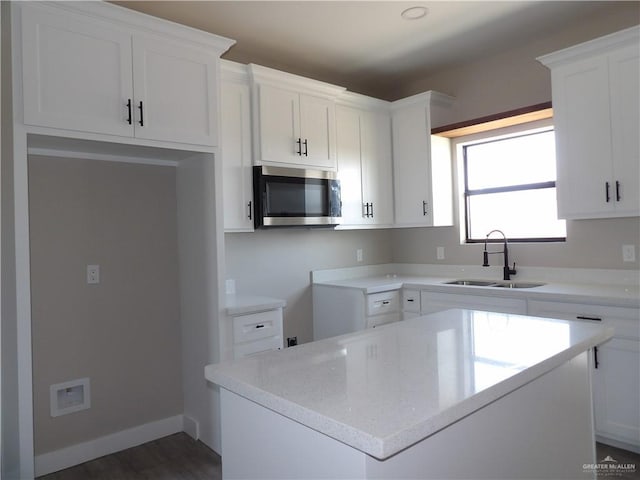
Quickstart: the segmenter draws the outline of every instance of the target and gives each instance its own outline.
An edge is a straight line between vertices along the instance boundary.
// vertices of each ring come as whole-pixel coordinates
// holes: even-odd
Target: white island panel
[[[594,461],[593,432],[587,350],[611,337],[611,331],[596,325],[515,315],[463,310],[451,310],[370,330],[328,339],[235,362],[207,366],[206,377],[223,388],[223,396],[245,399],[223,404],[223,417],[245,404],[257,407],[266,423],[262,428],[259,421],[241,422],[244,413],[236,413],[234,424],[223,428],[223,471],[230,475],[234,468],[230,459],[238,456],[239,442],[260,438],[269,459],[282,449],[281,463],[286,464],[287,448],[276,448],[280,443],[293,441],[297,450],[309,447],[308,455],[322,456],[322,449],[310,438],[321,438],[320,443],[332,440],[332,448],[345,449],[345,458],[352,458],[353,465],[366,462],[358,476],[348,469],[342,478],[365,477],[395,478],[397,466],[389,473],[384,470],[399,461],[407,469],[407,461],[420,445],[429,445],[416,458],[424,460],[439,450],[436,445],[458,426],[471,425],[459,439],[454,438],[448,447],[457,454],[459,444],[475,450],[468,458],[481,458],[483,453],[497,455],[496,445],[513,455],[538,461],[553,438],[562,438],[560,455],[573,461],[583,460],[579,470],[570,465],[571,477],[576,479],[582,464]],[[335,452],[322,461],[325,470],[308,469],[307,476],[316,477],[334,464]],[[304,436],[285,434],[289,421],[306,432]],[[551,475],[528,470],[523,475],[551,478],[561,472],[553,466]],[[487,450],[492,435],[502,435],[501,441]],[[525,448],[531,433],[542,439],[531,443],[531,452]],[[556,379],[554,371],[563,372],[574,382]],[[289,469],[272,470],[272,478],[282,477]],[[438,478],[438,469],[417,478]],[[469,476],[481,478],[481,470],[475,474],[463,469]],[[335,476],[340,471],[328,471],[324,478]],[[493,418],[491,404],[500,405]],[[257,450],[249,449],[245,454],[254,456]],[[297,471],[289,478],[306,476]],[[243,439],[232,447],[236,435]],[[262,470],[262,477],[269,478],[268,470]],[[511,438],[514,429],[519,433]]]

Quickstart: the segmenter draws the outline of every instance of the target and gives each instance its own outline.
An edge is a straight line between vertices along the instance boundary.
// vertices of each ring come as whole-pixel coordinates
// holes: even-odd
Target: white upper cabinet
[[[133,39],[133,59],[135,136],[141,138],[193,144],[216,145],[217,95],[217,57],[203,51],[192,49],[154,37],[136,35]]]
[[[250,65],[256,97],[254,102],[255,114],[254,134],[256,150],[253,164],[260,165],[267,164],[282,166],[331,170],[336,170],[335,119],[335,109],[334,98],[345,89],[335,86],[255,65]]]
[[[310,95],[301,94],[299,103],[300,109],[300,137],[302,141],[302,155],[304,159],[304,164],[323,169],[336,169],[335,130],[335,106],[333,101]]]
[[[248,82],[242,71],[244,67],[224,60],[222,64],[221,103],[221,154],[223,169],[224,223],[225,232],[254,231],[253,214],[252,165],[250,90]]]
[[[185,37],[196,35],[196,41],[190,44],[190,38],[181,39],[182,28],[164,23],[112,5],[99,2],[86,2],[41,5],[24,2],[21,7],[24,124],[77,131],[201,145],[217,145],[217,64],[219,55],[234,42],[221,37],[189,30]],[[137,31],[132,27],[139,20],[142,31]]]
[[[133,136],[133,120],[129,121],[128,102],[133,102],[133,88],[131,34],[108,24],[70,13],[57,13],[48,9],[23,6],[22,11],[22,25],[24,120],[25,124],[126,136]]]
[[[391,226],[393,222],[392,167],[390,116],[386,104],[384,109],[362,106],[358,108],[342,105],[336,105],[338,179],[341,181],[343,219],[339,228],[364,225],[379,226]],[[351,95],[356,99],[361,96]]]
[[[395,226],[406,227],[453,225],[452,163],[448,139],[431,136],[432,116],[436,110],[448,108],[454,100],[450,97],[436,92],[426,92],[392,103],[393,162]]]
[[[640,214],[640,149],[638,139],[640,127],[640,26],[540,57],[539,61],[551,69],[552,91],[556,137],[558,214],[560,218],[573,219],[636,216]]]

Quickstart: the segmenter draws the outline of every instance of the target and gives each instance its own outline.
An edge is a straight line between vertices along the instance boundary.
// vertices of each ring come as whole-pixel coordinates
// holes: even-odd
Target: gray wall
[[[532,266],[621,269],[639,269],[638,259],[640,242],[640,222],[638,217],[626,219],[611,219],[567,221],[567,241],[559,243],[514,243],[510,245],[509,252],[510,261],[521,265]],[[399,229],[392,232],[393,262],[408,263],[482,265],[483,244],[468,245],[460,244],[458,227]],[[636,262],[622,262],[622,246],[627,244],[636,245]],[[437,260],[436,250],[438,246],[445,246],[445,260]],[[490,262],[499,266],[502,256],[496,256]]]
[[[182,413],[182,402],[176,212],[176,168],[33,156],[29,158],[34,412],[36,454],[44,453],[148,422]],[[49,385],[83,377],[91,377],[91,409],[54,418],[49,416]],[[100,264],[101,284],[85,284],[86,264]]]
[[[311,341],[313,336],[312,322],[311,318],[312,306],[310,280],[310,271],[319,269],[338,268],[358,265],[387,263],[392,261],[389,230],[341,231],[293,229],[258,231],[254,233],[225,233],[226,255],[226,278],[236,280],[236,289],[238,293],[264,295],[285,299],[287,303],[284,313],[284,331],[285,337],[297,336],[300,343]],[[363,251],[363,263],[356,263],[356,251],[360,247]]]

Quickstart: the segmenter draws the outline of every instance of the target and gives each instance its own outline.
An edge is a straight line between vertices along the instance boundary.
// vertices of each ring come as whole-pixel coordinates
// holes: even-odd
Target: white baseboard
[[[625,450],[631,451],[640,454],[640,446],[636,444],[633,444],[626,442],[598,435],[596,435],[596,441],[604,444]]]
[[[117,432],[92,440],[36,456],[35,461],[35,475],[40,476],[67,468],[97,458],[179,432],[184,430],[184,420],[183,415],[177,415],[172,417],[166,418]]]
[[[183,415],[183,431],[190,436],[195,440],[199,440],[199,423],[193,418],[187,415]]]

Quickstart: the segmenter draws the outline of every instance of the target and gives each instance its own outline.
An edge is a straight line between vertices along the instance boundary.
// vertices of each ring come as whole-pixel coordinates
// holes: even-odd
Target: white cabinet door
[[[258,88],[258,102],[259,116],[257,125],[260,149],[258,163],[267,163],[305,168],[311,168],[327,170],[336,170],[335,118],[335,104],[330,100],[268,85],[260,84]]]
[[[622,442],[628,443],[640,449],[640,343],[639,339],[619,338],[616,337],[598,347],[598,368],[594,370],[593,381],[596,434]]]
[[[600,56],[553,69],[552,74],[554,114],[556,137],[558,214],[560,218],[576,218],[584,215],[597,216],[605,214],[612,209],[612,193],[611,138],[609,114],[608,64],[606,56]]]
[[[300,137],[299,112],[299,93],[266,85],[259,85],[258,92],[260,158],[261,162],[296,164],[300,163],[301,155],[297,152],[301,152]]]
[[[390,120],[387,113],[342,106],[336,106],[338,176],[341,182],[343,211],[342,225],[391,225],[393,221],[393,206]]]
[[[216,131],[217,107],[216,95],[217,87],[217,60],[215,56],[196,50],[183,47],[177,44],[166,42],[159,38],[135,35],[133,43],[133,66],[135,93],[135,136],[141,138],[193,144],[210,145],[217,145]]]
[[[637,45],[619,51],[609,56],[609,67],[611,95],[611,123],[613,167],[613,177],[612,181],[615,185],[615,206],[616,214],[633,215],[638,215],[640,207],[640,144],[639,140],[640,122],[640,49]]]
[[[426,118],[427,112],[424,105],[418,104],[394,111],[392,115],[393,139],[393,160],[395,223],[400,226],[428,226],[433,224],[429,202],[431,195],[429,188],[431,181],[429,160],[430,142],[430,125]]]
[[[360,112],[356,109],[339,105],[336,109],[336,125],[338,177],[341,184],[342,218],[341,225],[360,225],[365,223],[365,212],[363,207],[362,184],[361,148],[360,127]]]
[[[300,134],[302,142],[302,150],[301,163],[307,166],[322,169],[336,169],[335,128],[335,106],[333,101],[314,96],[301,94],[299,103],[300,109]]]
[[[370,203],[370,212],[369,223],[376,225],[391,225],[393,221],[393,183],[390,116],[386,113],[374,111],[361,111],[360,117],[361,152],[362,164],[362,181],[363,203]]]
[[[133,121],[129,122],[127,102],[133,102],[131,34],[96,20],[70,13],[60,14],[47,8],[22,4],[22,24],[24,120],[25,124],[125,136],[133,136]]]
[[[254,230],[253,218],[252,166],[251,142],[250,103],[250,86],[232,82],[223,82],[221,88],[221,150],[223,166],[224,222],[225,231],[234,232]]]

